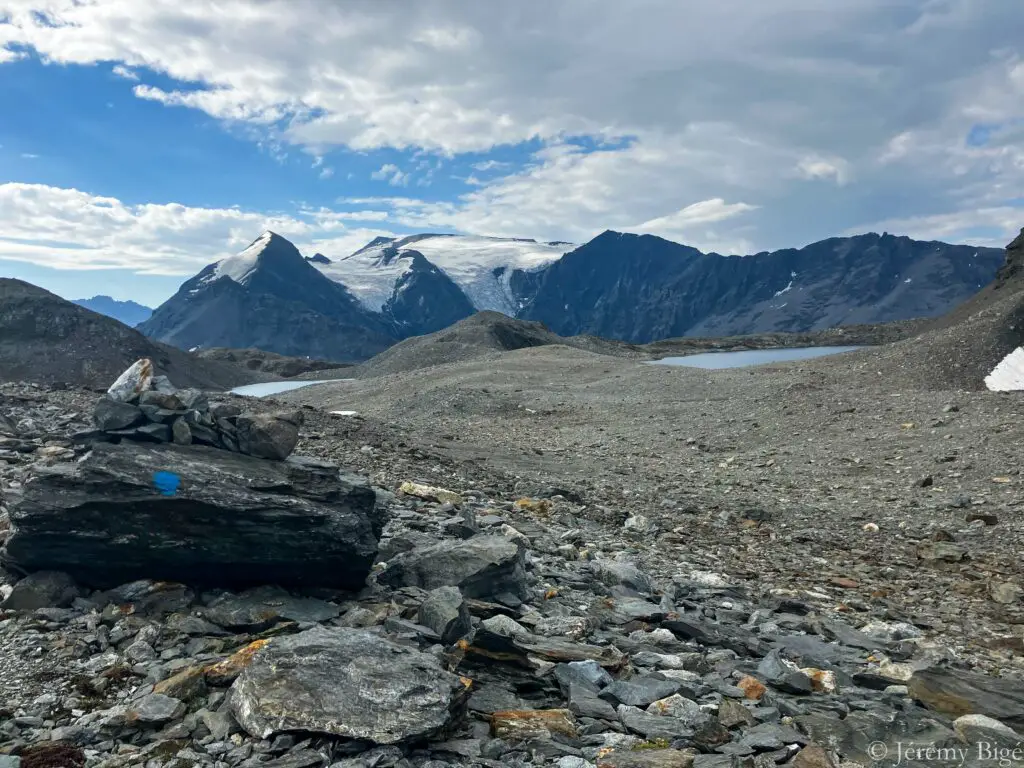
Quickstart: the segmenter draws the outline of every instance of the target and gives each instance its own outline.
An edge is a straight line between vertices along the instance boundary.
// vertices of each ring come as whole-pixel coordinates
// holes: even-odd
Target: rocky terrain
[[[260,400],[174,389],[140,363],[105,394],[12,383],[0,385],[0,456],[5,574],[0,591],[0,766],[415,768],[530,766],[570,768],[833,768],[863,766],[1011,766],[1024,761],[1024,590],[1020,458],[1024,407],[1018,394],[924,382],[910,352],[952,342],[999,300],[914,340],[810,362],[718,371],[673,368],[552,343],[310,388]],[[1012,248],[997,290],[1010,297],[1019,289]],[[974,367],[991,351],[987,343],[959,354]]]
[[[262,372],[285,378],[290,378],[309,373],[326,370],[336,370],[351,367],[351,364],[346,364],[324,360],[286,356],[253,348],[242,349],[220,348],[198,349],[195,354],[201,359],[222,361],[241,366],[249,370]]]
[[[352,254],[332,259],[321,254],[304,259],[292,243],[268,231],[242,253],[210,265],[187,282],[140,327],[149,336],[183,348],[252,347],[283,354],[356,362],[366,360],[400,340],[441,332],[476,313],[499,313],[526,321],[540,321],[547,330],[564,337],[613,339],[638,344],[685,337],[715,338],[818,332],[846,326],[854,335],[864,326],[942,315],[989,284],[1002,261],[1002,251],[874,234],[825,240],[805,247],[736,258],[710,254],[656,237],[606,232],[580,247],[521,239],[419,234],[398,239],[378,238]]]
[[[34,381],[43,383],[106,388],[128,365],[141,358],[152,358],[159,373],[170,375],[178,385],[221,389],[274,378],[220,362],[201,360],[174,347],[155,342],[118,321],[74,304],[44,290],[19,280],[0,278],[0,381]]]

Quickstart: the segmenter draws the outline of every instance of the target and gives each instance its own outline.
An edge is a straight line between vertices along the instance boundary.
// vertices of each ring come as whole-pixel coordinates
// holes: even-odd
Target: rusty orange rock
[[[229,686],[251,662],[256,653],[267,645],[271,641],[268,639],[257,640],[242,648],[229,657],[206,668],[205,673],[206,682],[215,686]]]
[[[746,698],[751,700],[758,701],[763,697],[767,690],[765,686],[758,680],[751,676],[746,676],[737,683],[737,686],[743,691]]]
[[[577,738],[576,720],[568,709],[552,709],[550,710],[516,710],[495,712],[491,717],[492,731],[495,737],[514,741],[529,738],[539,733],[559,734],[571,738]]]

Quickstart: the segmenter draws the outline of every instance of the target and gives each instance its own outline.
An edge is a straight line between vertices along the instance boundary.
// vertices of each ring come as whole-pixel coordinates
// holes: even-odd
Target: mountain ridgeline
[[[539,321],[561,336],[587,334],[637,343],[682,336],[725,336],[774,332],[804,332],[845,325],[942,316],[991,282],[1004,261],[1004,250],[915,240],[886,234],[827,239],[809,246],[741,257],[709,254],[653,236],[605,232],[583,246],[527,240],[428,234],[376,239],[352,255],[334,259],[318,254],[306,259],[286,239],[268,231],[240,254],[204,268],[139,327],[147,335],[182,348],[253,347],[282,354],[318,357],[345,362],[365,360],[403,339],[439,331],[479,311],[496,311],[519,319]]]

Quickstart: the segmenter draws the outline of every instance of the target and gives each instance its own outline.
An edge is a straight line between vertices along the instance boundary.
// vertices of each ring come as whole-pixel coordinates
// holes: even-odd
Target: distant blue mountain
[[[144,306],[132,301],[118,301],[109,296],[101,295],[86,299],[73,300],[73,303],[93,311],[113,318],[132,328],[149,319],[153,312],[151,308]]]

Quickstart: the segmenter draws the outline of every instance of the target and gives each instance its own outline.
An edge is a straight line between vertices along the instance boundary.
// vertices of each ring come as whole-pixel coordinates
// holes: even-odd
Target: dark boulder
[[[29,611],[41,608],[61,608],[69,606],[79,595],[79,591],[74,581],[68,574],[57,571],[41,571],[30,575],[17,583],[8,597],[0,606],[7,610],[22,610]]]
[[[505,594],[521,598],[526,596],[524,553],[515,542],[502,536],[478,536],[465,541],[442,541],[435,545],[401,553],[388,562],[386,569],[377,576],[378,583],[393,587],[413,586],[429,590],[445,586],[458,586],[466,598],[491,599]]]
[[[271,462],[199,446],[99,444],[80,462],[46,468],[8,499],[13,530],[4,556],[24,571],[61,569],[82,584],[103,589],[141,578],[238,587],[274,583],[284,586],[313,585],[352,589],[361,588],[376,555],[382,520],[378,519],[375,494],[364,478],[343,474],[333,465],[305,459]]]
[[[302,413],[298,411],[288,413],[266,414],[245,414],[238,417],[236,422],[238,450],[242,453],[262,458],[282,460],[290,455],[298,442],[299,428],[302,423]]]
[[[115,400],[105,396],[97,401],[94,409],[93,418],[98,429],[106,431],[123,430],[144,422],[145,418],[143,411],[138,407],[132,404]]]

